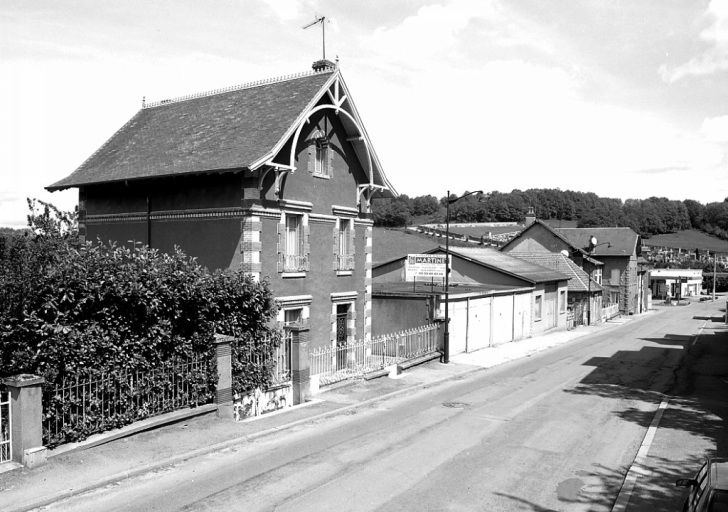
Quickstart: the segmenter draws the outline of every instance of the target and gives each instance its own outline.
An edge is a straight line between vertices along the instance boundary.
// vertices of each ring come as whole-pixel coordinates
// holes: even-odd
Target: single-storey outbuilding
[[[449,292],[450,342],[450,354],[472,351],[534,336],[552,330],[567,329],[568,276],[558,271],[517,258],[493,249],[457,247],[450,249],[451,267]],[[443,281],[435,278],[420,282],[407,281],[405,271],[406,255],[373,267],[372,315],[376,320],[372,327],[374,336],[443,320],[445,316],[445,290]],[[426,254],[445,254],[445,248],[439,247]]]

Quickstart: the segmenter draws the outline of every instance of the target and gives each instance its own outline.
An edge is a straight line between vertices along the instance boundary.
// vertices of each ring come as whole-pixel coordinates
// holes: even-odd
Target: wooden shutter
[[[355,256],[355,237],[356,233],[355,228],[355,224],[353,219],[348,220],[349,224],[349,236],[348,245],[349,253],[352,257]]]
[[[305,272],[310,270],[310,227],[307,225],[303,225],[300,231],[302,234],[302,253],[305,257],[304,268]]]
[[[315,139],[310,139],[308,147],[308,158],[307,169],[310,174],[313,174],[315,170],[315,164],[316,154],[315,147],[316,149]]]
[[[278,237],[277,246],[277,272],[281,274],[284,270],[284,255],[285,247],[284,249],[285,237],[285,224],[279,223],[277,225],[277,233]]]
[[[335,222],[333,229],[333,270],[338,270],[338,259],[337,257],[339,253],[339,245],[338,241],[339,235],[339,227]],[[341,220],[338,221],[341,222]]]
[[[327,140],[327,147],[326,162],[322,162],[326,166],[325,173],[328,177],[333,177],[333,164],[334,152],[331,147]]]

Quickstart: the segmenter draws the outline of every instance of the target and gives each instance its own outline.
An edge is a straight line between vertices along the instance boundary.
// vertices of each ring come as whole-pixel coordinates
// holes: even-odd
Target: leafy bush
[[[217,377],[212,340],[215,332],[235,336],[233,347],[235,390],[242,391],[268,386],[274,361],[273,352],[280,342],[280,333],[270,325],[277,309],[267,284],[255,282],[241,272],[228,271],[211,274],[178,249],[170,254],[139,246],[131,248],[79,242],[73,214],[66,214],[45,203],[30,202],[29,232],[0,237],[0,377],[22,373],[38,374],[46,379],[46,392],[69,379],[94,379],[170,368],[173,362],[195,359],[205,362],[206,375],[187,376],[195,404],[209,402],[214,395]],[[87,422],[81,427],[65,427],[65,440],[76,440],[93,431],[107,430],[150,414],[143,403],[133,410],[126,408],[128,393],[107,394],[107,409],[116,412],[106,418],[94,415],[94,408],[86,405]],[[168,385],[153,379],[142,379],[134,392],[138,394]],[[45,402],[54,401],[61,407],[59,415],[73,407],[71,396],[57,398],[51,394]]]

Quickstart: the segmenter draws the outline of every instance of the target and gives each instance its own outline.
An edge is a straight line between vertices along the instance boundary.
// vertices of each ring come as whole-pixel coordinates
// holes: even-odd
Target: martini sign
[[[446,255],[442,254],[409,254],[405,261],[405,281],[429,281],[435,279],[445,279],[446,271]]]

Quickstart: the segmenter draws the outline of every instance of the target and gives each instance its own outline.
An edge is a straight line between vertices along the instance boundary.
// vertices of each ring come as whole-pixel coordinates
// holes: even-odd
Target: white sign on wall
[[[405,261],[405,281],[429,281],[433,279],[444,279],[446,272],[446,256],[443,254],[409,254]]]

